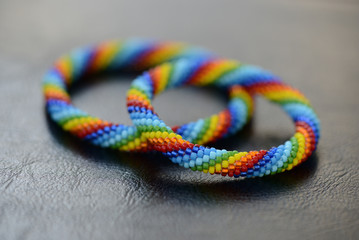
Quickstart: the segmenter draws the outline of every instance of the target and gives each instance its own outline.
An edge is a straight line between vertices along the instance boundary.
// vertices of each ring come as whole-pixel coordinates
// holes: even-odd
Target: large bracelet
[[[62,57],[57,61],[54,66],[44,77],[43,88],[46,101],[46,109],[51,118],[65,130],[80,138],[85,140],[95,145],[117,149],[124,151],[148,151],[153,150],[154,144],[148,144],[147,138],[134,126],[128,126],[109,122],[93,116],[75,107],[71,102],[69,90],[73,83],[87,76],[99,73],[133,71],[143,71],[162,63],[182,59],[204,59],[213,58],[213,54],[198,48],[190,47],[181,43],[171,42],[159,42],[139,40],[130,40],[125,42],[117,41],[106,42],[95,46],[77,49]],[[233,86],[229,92],[229,100],[227,108],[219,113],[204,119],[200,119],[194,122],[171,128],[171,132],[176,132],[189,141],[200,144],[212,142],[234,133],[241,129],[250,118],[253,108],[252,98],[248,92],[242,88]],[[167,68],[162,67],[160,72],[152,71],[153,77],[162,81],[154,82],[153,86],[156,90],[151,95],[161,92],[170,83],[161,77]],[[131,101],[134,105],[147,107],[147,103],[141,93],[137,93],[135,98]],[[223,64],[224,69],[232,69],[233,62],[227,62]],[[162,124],[153,126],[154,132],[162,131]],[[218,74],[214,68],[214,75]],[[189,70],[182,73],[189,74]],[[146,119],[142,114],[141,118]]]
[[[233,61],[221,59],[210,59],[208,60],[181,60],[161,65],[138,77],[132,84],[127,96],[128,111],[134,124],[141,133],[141,139],[147,139],[148,143],[152,145],[155,150],[162,152],[174,162],[186,168],[212,174],[219,174],[232,177],[260,177],[289,170],[306,160],[313,152],[318,144],[320,127],[319,121],[308,99],[297,90],[281,82],[276,76],[253,66],[242,65]],[[277,103],[291,118],[295,124],[295,135],[282,145],[266,150],[243,152],[223,150],[197,145],[187,139],[183,139],[181,135],[173,131],[154,111],[151,101],[155,95],[169,88],[179,86],[183,84],[187,84],[203,86],[208,85],[214,85],[228,88],[235,92],[237,88],[242,92],[242,87],[232,87],[238,84],[251,93],[260,95],[272,102]],[[198,143],[205,142],[213,131],[213,127],[206,127]]]

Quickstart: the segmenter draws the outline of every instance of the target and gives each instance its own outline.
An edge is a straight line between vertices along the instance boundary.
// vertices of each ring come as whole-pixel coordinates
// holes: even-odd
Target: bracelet
[[[106,42],[96,46],[77,49],[62,57],[56,62],[54,66],[45,76],[43,83],[43,89],[46,101],[46,109],[51,118],[66,131],[97,146],[116,149],[123,151],[152,151],[154,146],[148,143],[147,138],[134,126],[127,126],[120,124],[112,123],[90,115],[74,106],[71,102],[69,90],[73,84],[86,76],[99,73],[130,71],[143,71],[162,63],[182,59],[206,59],[213,58],[212,54],[199,48],[190,47],[181,43],[171,42],[159,42],[139,40],[130,40],[125,42],[117,41]],[[176,132],[188,141],[200,144],[206,144],[235,133],[242,128],[251,116],[253,108],[252,98],[248,92],[242,88],[233,86],[229,92],[229,101],[226,109],[210,117],[179,126],[172,127],[170,132]],[[141,93],[137,93],[131,101],[137,106],[148,106]],[[160,93],[165,86],[169,86],[163,78],[160,82],[152,82],[157,90],[150,95]],[[166,70],[163,66],[159,72],[151,71],[160,80],[162,72]],[[163,125],[154,126],[154,131],[162,131]],[[224,69],[232,67],[233,63],[227,63],[228,66],[224,65]]]
[[[132,84],[127,96],[128,111],[134,124],[141,133],[141,137],[147,139],[148,143],[152,145],[155,150],[161,152],[170,158],[172,162],[176,163],[186,168],[207,173],[233,177],[260,177],[289,170],[306,160],[315,150],[318,143],[320,127],[318,118],[306,97],[297,90],[283,83],[275,76],[256,67],[240,64],[233,61],[222,59],[211,59],[207,60],[181,60],[161,65],[138,77]],[[184,139],[164,123],[154,111],[151,102],[154,95],[169,88],[181,85],[186,84],[203,86],[212,85],[223,87],[230,87],[230,91],[241,87],[234,84],[239,84],[252,94],[258,94],[272,102],[277,103],[294,121],[296,130],[294,136],[280,146],[265,150],[244,152],[221,150],[198,145]],[[212,131],[211,126],[204,131],[202,139],[206,139],[207,133]]]

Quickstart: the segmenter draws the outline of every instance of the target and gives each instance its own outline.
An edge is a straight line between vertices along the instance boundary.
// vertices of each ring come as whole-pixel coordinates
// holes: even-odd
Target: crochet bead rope
[[[65,130],[82,139],[86,140],[95,145],[117,149],[124,151],[152,151],[154,146],[148,143],[147,138],[133,126],[127,126],[106,121],[90,115],[74,106],[71,102],[69,88],[77,81],[85,76],[103,72],[142,71],[146,70],[161,63],[182,59],[205,59],[212,58],[212,54],[199,48],[190,47],[181,43],[173,42],[158,42],[139,40],[130,40],[125,42],[117,41],[109,41],[96,46],[77,49],[62,57],[56,62],[54,66],[45,76],[43,84],[43,89],[46,100],[46,108],[51,118]],[[216,141],[240,130],[249,119],[252,112],[252,97],[243,88],[233,86],[229,92],[229,103],[225,110],[208,118],[171,128],[171,133],[176,132],[189,141],[200,144]],[[144,95],[133,90],[135,94],[131,102],[138,106],[148,106]],[[163,79],[155,83],[153,95],[160,93],[168,83]],[[161,123],[152,128],[157,131],[163,131]],[[224,70],[231,67],[232,63],[221,66]],[[161,72],[167,70],[162,68]],[[213,75],[217,74],[214,70]],[[156,75],[156,71],[152,73]]]
[[[222,59],[212,60],[181,60],[161,65],[138,77],[132,84],[127,97],[128,112],[134,124],[141,133],[141,138],[145,138],[152,145],[154,149],[161,152],[170,158],[172,162],[176,163],[186,168],[207,173],[233,177],[260,177],[289,170],[306,160],[314,151],[318,143],[320,126],[318,118],[306,97],[297,90],[283,83],[275,76],[256,67],[240,64],[233,61]],[[183,139],[178,133],[174,133],[172,129],[165,124],[154,111],[151,101],[154,95],[167,89],[178,86],[184,83],[201,86],[210,84],[226,88],[238,84],[244,87],[251,93],[260,95],[272,102],[277,103],[291,118],[295,124],[295,135],[282,145],[266,150],[243,152],[223,150],[202,146]],[[201,139],[198,143],[207,141],[214,128],[207,126],[201,135]],[[231,87],[230,90],[235,92],[237,88],[242,91],[241,87]]]

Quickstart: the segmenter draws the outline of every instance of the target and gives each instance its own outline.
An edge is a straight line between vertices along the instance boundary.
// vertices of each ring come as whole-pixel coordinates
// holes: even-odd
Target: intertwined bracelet
[[[290,169],[304,161],[312,154],[318,144],[320,127],[319,121],[308,100],[297,90],[281,82],[276,76],[255,66],[243,65],[235,61],[215,58],[211,53],[179,43],[171,42],[162,43],[138,40],[132,40],[124,42],[115,41],[106,42],[96,46],[78,49],[59,59],[45,77],[43,87],[46,100],[46,108],[51,118],[65,130],[80,138],[102,147],[108,147],[125,151],[160,151],[176,163],[184,167],[207,173],[238,177],[255,177],[278,173]],[[69,90],[73,83],[89,75],[106,72],[137,71],[144,71],[156,67],[137,78],[133,83],[127,97],[128,110],[135,126],[127,126],[106,121],[90,115],[72,105]],[[279,104],[295,123],[296,132],[292,138],[280,146],[265,150],[244,152],[220,150],[199,145],[209,143],[239,131],[250,118],[253,110],[252,96],[256,94],[261,95],[271,101]],[[155,112],[151,103],[152,98],[166,89],[180,86],[185,84],[199,86],[214,86],[227,90],[230,102],[225,110],[210,117],[172,128],[166,125]]]
[[[54,66],[44,77],[43,88],[46,100],[46,108],[51,118],[65,130],[80,138],[98,146],[118,149],[124,151],[150,151],[154,149],[153,144],[148,144],[147,138],[134,126],[127,126],[106,121],[90,115],[74,106],[71,102],[69,90],[73,83],[87,76],[99,73],[133,71],[143,71],[162,63],[182,59],[204,59],[213,58],[213,54],[198,48],[190,47],[181,43],[171,42],[158,42],[139,40],[130,40],[125,42],[117,41],[106,42],[95,46],[77,49],[62,57],[56,62]],[[200,144],[204,144],[215,141],[234,133],[241,129],[250,118],[253,108],[252,96],[240,86],[232,86],[228,92],[229,100],[227,108],[219,113],[204,119],[171,128],[171,132],[176,132],[189,141]],[[153,94],[161,92],[167,86],[166,79],[153,83],[156,90]],[[131,102],[137,106],[147,106],[140,92]],[[153,127],[156,132],[163,131],[164,124],[160,124]],[[159,72],[153,71],[157,79],[161,79],[161,75],[165,69]],[[234,64],[229,63],[228,67]],[[217,74],[214,70],[213,74]]]
[[[127,96],[128,111],[134,124],[141,133],[141,138],[146,139],[152,145],[154,149],[161,152],[167,156],[175,163],[186,168],[207,173],[233,177],[260,177],[289,170],[306,160],[314,151],[318,143],[320,126],[319,121],[310,104],[308,99],[297,90],[283,83],[276,77],[258,68],[239,64],[233,61],[221,59],[210,59],[208,60],[181,60],[161,65],[137,78],[132,85]],[[169,88],[178,86],[183,84],[202,85],[215,85],[223,87],[228,87],[239,84],[252,94],[258,94],[271,101],[278,104],[294,121],[296,130],[294,136],[280,146],[265,150],[244,152],[221,150],[198,145],[187,140],[167,126],[154,111],[151,101],[153,96]],[[201,140],[206,140],[212,131],[212,127],[206,127]]]

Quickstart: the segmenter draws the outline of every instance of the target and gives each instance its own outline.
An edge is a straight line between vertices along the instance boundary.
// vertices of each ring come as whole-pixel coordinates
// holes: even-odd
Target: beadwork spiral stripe
[[[141,137],[146,139],[156,151],[160,151],[167,156],[175,163],[186,168],[207,173],[233,177],[260,177],[289,170],[306,160],[313,152],[318,144],[320,127],[319,121],[308,99],[297,90],[283,83],[275,76],[254,66],[242,65],[237,62],[223,59],[211,59],[209,60],[181,60],[161,65],[138,77],[132,84],[127,96],[128,111],[134,124],[141,133]],[[202,85],[215,85],[229,88],[232,94],[236,94],[237,89],[241,95],[244,91],[238,84],[244,87],[251,93],[260,95],[272,102],[277,103],[291,118],[295,124],[295,135],[282,145],[266,150],[243,152],[223,150],[202,146],[183,139],[181,135],[176,133],[162,121],[154,111],[151,101],[154,95],[169,88],[175,87],[182,84]],[[200,139],[195,139],[199,144],[209,138],[205,130]],[[137,101],[132,100],[137,98]]]
[[[70,132],[74,135],[95,145],[117,149],[124,151],[146,151],[153,150],[153,145],[149,145],[147,139],[133,126],[127,126],[106,121],[90,115],[74,106],[71,101],[69,89],[74,83],[85,76],[105,72],[142,71],[146,70],[161,63],[182,59],[204,59],[213,58],[212,54],[199,48],[195,48],[176,42],[159,42],[140,40],[131,40],[127,41],[110,41],[94,46],[77,49],[62,57],[56,62],[54,66],[45,76],[43,84],[43,89],[46,101],[46,108],[51,118],[65,130]],[[210,117],[172,128],[171,132],[175,131],[189,141],[196,143],[203,144],[214,141],[234,133],[241,129],[250,117],[253,109],[252,104],[252,98],[249,93],[240,87],[232,86],[229,95],[229,102],[227,108],[223,111]],[[181,80],[194,75],[189,71],[182,72],[178,66],[177,72],[173,73],[170,65],[163,65],[160,71],[152,71],[148,78],[157,80],[151,82],[154,91],[149,95],[143,94],[134,87],[131,91],[131,102],[136,105],[153,110],[148,99],[159,93],[169,86],[167,75],[170,73],[178,76],[177,82],[171,82],[172,86],[184,84]],[[234,67],[234,63],[225,61],[216,63],[212,72],[206,71],[208,78],[215,78]],[[161,124],[153,128],[160,131],[163,126]]]

